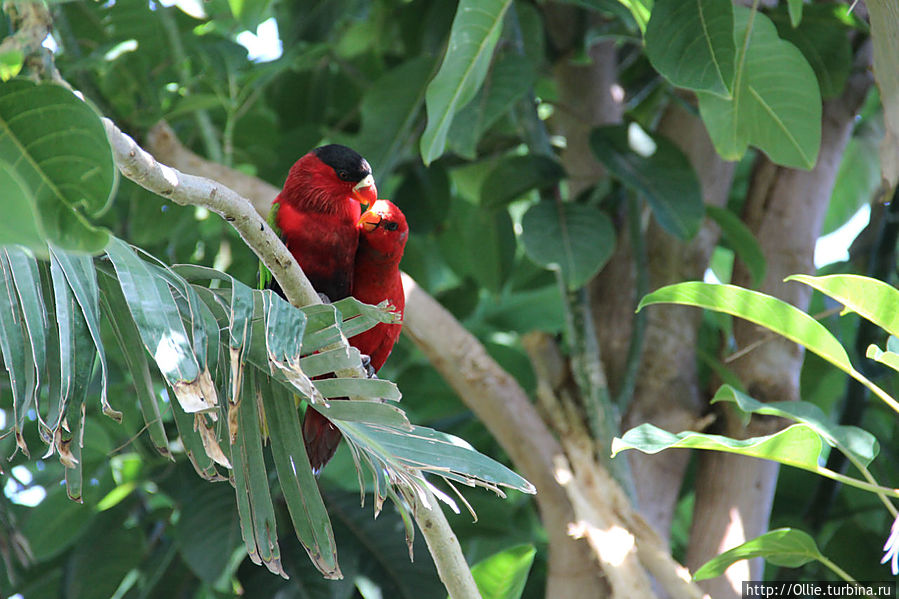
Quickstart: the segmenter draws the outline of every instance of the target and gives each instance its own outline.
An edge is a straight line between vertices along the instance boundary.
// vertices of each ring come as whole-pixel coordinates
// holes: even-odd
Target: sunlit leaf
[[[760,557],[773,564],[785,567],[796,568],[813,560],[822,560],[823,556],[818,549],[814,539],[806,533],[796,529],[780,528],[766,533],[720,554],[697,569],[693,576],[694,580],[704,580],[722,575],[729,566],[738,561]]]
[[[474,565],[471,571],[483,599],[519,599],[523,591],[536,551],[533,545],[525,544],[512,547],[497,553]]]
[[[657,303],[672,303],[695,306],[729,314],[748,320],[771,330],[807,348],[854,377],[856,373],[843,346],[825,327],[812,317],[786,302],[768,295],[731,285],[717,285],[700,282],[685,282],[664,287],[649,294],[641,300],[638,309]]]
[[[504,15],[512,0],[461,0],[456,11],[445,56],[437,74],[427,87],[426,98],[428,121],[427,126],[421,138],[420,150],[423,161],[428,164],[440,157],[444,151],[448,132],[455,114],[471,101],[485,78],[502,26]]]
[[[761,414],[781,417],[807,425],[820,435],[824,441],[846,454],[851,454],[857,462],[865,466],[869,465],[880,451],[877,439],[871,433],[854,426],[842,426],[834,423],[817,405],[802,401],[761,402],[742,392],[728,385],[723,385],[716,393],[710,403],[725,401],[734,403],[745,414]]]
[[[891,285],[880,280],[859,275],[831,275],[819,277],[799,274],[790,276],[786,280],[798,281],[807,285],[834,299],[845,306],[844,310],[856,313],[893,335],[899,335],[899,291]]]

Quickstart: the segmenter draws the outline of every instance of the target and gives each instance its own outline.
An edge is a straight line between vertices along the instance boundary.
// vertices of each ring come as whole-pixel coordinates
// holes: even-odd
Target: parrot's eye
[[[337,174],[340,179],[345,181],[349,180],[350,177],[348,171],[342,169],[337,171]]]
[[[398,227],[398,223],[390,221],[383,223],[385,229],[389,231],[393,231],[397,229]]]

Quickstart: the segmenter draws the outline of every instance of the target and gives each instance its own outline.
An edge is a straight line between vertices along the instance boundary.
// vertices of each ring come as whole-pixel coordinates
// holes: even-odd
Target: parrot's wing
[[[274,280],[272,273],[265,265],[261,260],[259,266],[259,278],[258,289],[266,289],[270,288]],[[282,233],[277,223],[277,214],[280,207],[280,202],[276,199],[271,208],[268,215],[267,222],[276,234],[284,241]]]

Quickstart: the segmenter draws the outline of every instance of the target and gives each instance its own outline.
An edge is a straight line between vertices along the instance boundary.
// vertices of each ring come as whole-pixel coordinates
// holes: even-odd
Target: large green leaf
[[[13,80],[0,85],[0,183],[4,192],[5,217],[0,229],[0,244],[20,243],[45,256],[48,241],[64,249],[95,253],[101,251],[108,241],[108,233],[91,225],[84,215],[96,215],[104,210],[111,199],[116,177],[111,150],[103,127],[96,112],[63,87],[48,83],[37,85],[27,80]]]
[[[805,347],[854,377],[855,371],[843,346],[825,327],[813,318],[792,305],[771,296],[732,285],[717,285],[700,282],[685,282],[664,287],[649,294],[641,300],[638,310],[646,306],[659,303],[672,303],[695,306],[729,314],[745,319],[769,329]]]
[[[814,472],[818,471],[818,461],[821,456],[822,446],[821,438],[810,426],[803,424],[795,424],[772,435],[742,439],[734,439],[729,437],[688,431],[675,434],[646,423],[627,431],[622,437],[613,439],[611,447],[613,457],[623,450],[635,449],[648,454],[655,454],[667,449],[682,448],[712,450],[771,460],[784,464]]]
[[[859,275],[831,275],[818,277],[799,274],[790,276],[786,280],[798,281],[808,285],[844,305],[844,311],[854,312],[895,336],[899,336],[899,291],[891,285],[880,280]]]
[[[235,551],[241,543],[237,511],[231,489],[226,485],[216,485],[208,484],[189,475],[181,475],[178,480],[181,496],[177,498],[180,505],[179,516],[171,525],[171,530],[179,552],[187,565],[200,579],[210,584],[215,583],[227,568]],[[207,526],[210,520],[216,522],[215,526]]]
[[[878,440],[870,433],[855,426],[843,426],[833,423],[817,405],[802,401],[761,402],[729,385],[721,385],[710,403],[725,401],[733,403],[745,414],[759,414],[777,416],[807,425],[820,435],[825,442],[854,458],[855,462],[866,466],[870,464],[879,452]]]
[[[72,551],[66,567],[72,578],[66,583],[66,596],[75,599],[91,599],[95,597],[112,597],[126,575],[140,564],[145,549],[146,541],[144,532],[140,527],[124,525],[124,516],[127,512],[105,512],[97,518],[83,541],[90,550]]]
[[[660,226],[680,239],[690,239],[699,230],[704,214],[704,209],[699,181],[688,159],[673,143],[661,136],[649,137],[652,143],[646,144],[646,135],[635,125],[627,126],[622,125],[596,128],[590,134],[590,144],[592,151],[614,176],[646,198]],[[652,147],[646,148],[638,143],[638,136],[643,143]]]
[[[573,290],[583,285],[593,277],[611,257],[615,246],[615,233],[609,218],[596,207],[566,202],[542,201],[530,207],[523,217],[521,239],[526,253],[534,261],[544,267],[559,270],[568,288]]]
[[[821,231],[822,236],[833,232],[850,220],[863,206],[871,202],[880,184],[880,168],[878,158],[878,137],[872,127],[863,124],[860,134],[857,130],[844,150]]]
[[[733,4],[728,0],[656,0],[645,33],[646,54],[656,70],[676,86],[699,91],[703,91],[726,97],[730,97],[733,87],[736,49],[733,32]]]
[[[453,202],[449,223],[437,238],[445,260],[461,278],[471,277],[481,286],[494,293],[498,294],[512,271],[517,246],[512,219],[507,210],[484,210],[463,200]],[[477,248],[477,252],[461,251],[460,248]]]
[[[837,16],[837,11],[843,8],[837,5],[810,4],[801,16],[801,23],[797,26],[793,21],[794,15],[791,9],[788,14],[781,8],[769,14],[782,39],[795,45],[803,54],[815,72],[823,99],[829,99],[837,96],[842,92],[850,71],[852,60],[852,51],[848,26]]]
[[[796,529],[782,528],[773,530],[722,553],[704,564],[693,575],[694,580],[702,580],[722,575],[729,566],[738,561],[760,557],[773,564],[786,567],[796,568],[810,561],[826,559],[819,551],[813,538],[806,533]]]
[[[423,161],[428,164],[440,157],[444,152],[448,132],[455,114],[465,106],[475,96],[485,77],[502,28],[503,17],[512,0],[461,0],[456,11],[445,56],[437,74],[427,87],[426,98],[428,121],[427,126],[421,138],[420,150]]]
[[[512,547],[495,554],[476,564],[472,568],[472,574],[483,599],[519,599],[523,591],[536,551],[533,545],[525,544]]]
[[[814,71],[800,51],[793,45],[780,39],[774,26],[768,17],[744,7],[734,6],[734,38],[738,50],[732,99],[725,98],[704,92],[698,92],[700,113],[718,153],[727,160],[739,160],[749,145],[757,146],[775,163],[793,168],[812,169],[816,163],[821,139],[821,97]]]

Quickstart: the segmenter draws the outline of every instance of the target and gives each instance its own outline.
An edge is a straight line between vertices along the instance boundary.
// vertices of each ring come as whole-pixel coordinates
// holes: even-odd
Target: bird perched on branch
[[[360,301],[370,304],[379,304],[386,300],[402,318],[405,302],[399,266],[408,237],[409,231],[405,217],[398,207],[388,200],[377,200],[361,216],[357,224],[359,238],[354,267],[352,295]],[[341,438],[341,433],[332,423],[310,406],[306,411],[303,424],[303,434],[308,455],[314,471],[319,472],[335,453]],[[370,357],[370,366],[375,373],[382,367],[392,350],[400,334],[402,325],[398,323],[379,323],[374,327],[349,339],[350,343],[362,353]]]
[[[333,301],[347,297],[352,291],[353,268],[358,242],[357,223],[361,214],[361,204],[372,205],[377,198],[377,191],[369,164],[360,154],[345,146],[333,144],[315,148],[298,160],[291,168],[283,188],[273,203],[268,222],[281,236],[286,246],[300,266],[316,291]],[[274,283],[264,270],[262,280],[263,285]]]

